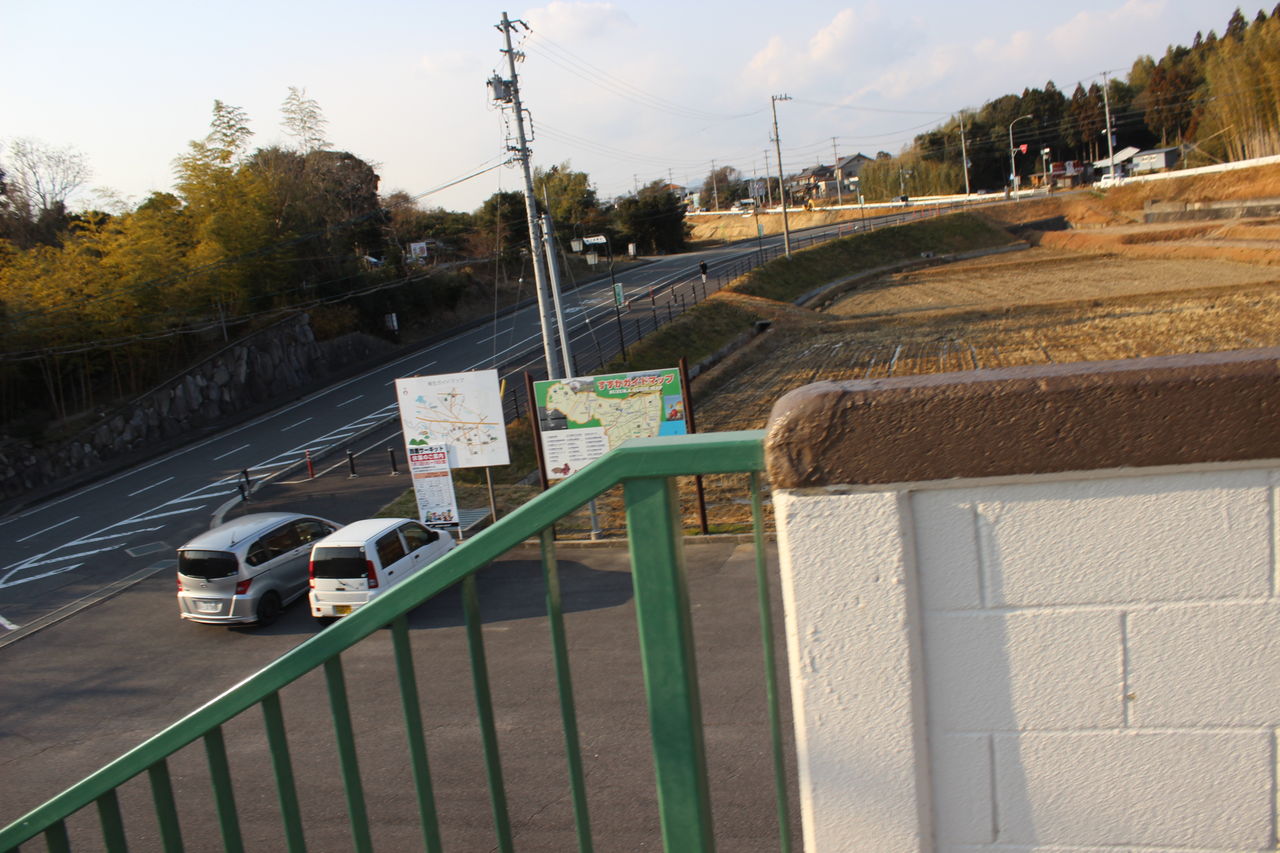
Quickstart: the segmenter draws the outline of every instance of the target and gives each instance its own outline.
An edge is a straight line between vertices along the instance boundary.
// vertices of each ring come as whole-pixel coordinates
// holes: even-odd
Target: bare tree
[[[69,196],[87,181],[91,172],[84,155],[70,147],[58,148],[30,138],[12,140],[8,147],[6,175],[6,198],[15,213],[29,220],[35,220],[45,213],[63,208]]]
[[[288,134],[297,139],[299,151],[304,154],[329,148],[331,143],[324,139],[323,132],[327,122],[318,103],[313,99],[306,98],[306,89],[290,86],[288,96],[281,106],[281,110],[283,118],[281,124]]]

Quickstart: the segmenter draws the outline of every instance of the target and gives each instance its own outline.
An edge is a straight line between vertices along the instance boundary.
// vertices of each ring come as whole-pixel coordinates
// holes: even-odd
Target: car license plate
[[[335,605],[335,613],[340,616],[343,615],[347,615],[351,613],[352,609],[351,605]]]
[[[195,604],[198,612],[205,613],[218,613],[222,609],[220,601],[214,600],[196,600]]]

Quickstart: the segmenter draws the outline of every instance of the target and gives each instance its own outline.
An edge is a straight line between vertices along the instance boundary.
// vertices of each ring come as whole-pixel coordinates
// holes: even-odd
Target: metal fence
[[[773,643],[774,634],[761,521],[762,432],[740,432],[639,440],[627,443],[514,512],[382,596],[309,639],[236,686],[0,831],[0,851],[12,851],[40,836],[50,852],[79,848],[124,851],[132,838],[150,850],[181,851],[198,831],[198,847],[209,847],[215,827],[221,849],[235,852],[246,848],[245,820],[250,818],[254,835],[270,849],[307,850],[308,815],[345,810],[352,850],[373,850],[369,803],[400,802],[397,820],[416,820],[423,850],[442,851],[442,815],[427,754],[427,736],[408,613],[447,592],[460,597],[475,706],[487,801],[465,803],[466,810],[490,814],[494,848],[510,852],[515,846],[483,632],[477,577],[488,564],[531,537],[540,542],[548,634],[560,720],[538,720],[563,732],[563,757],[548,759],[535,784],[544,786],[567,764],[566,798],[572,801],[572,833],[579,851],[593,850],[591,799],[578,726],[553,524],[607,489],[621,484],[625,500],[636,623],[651,737],[652,771],[641,762],[631,772],[653,776],[662,843],[667,851],[709,851],[715,846],[703,723],[675,479],[681,475],[738,473],[748,475],[752,508],[765,702],[770,744],[750,743],[734,748],[772,754],[772,789],[779,849],[791,849],[784,750]],[[354,713],[344,658],[361,642],[387,642],[383,629],[389,627],[389,650],[379,672],[358,675],[396,682],[403,725],[394,736],[394,709],[379,709],[378,738],[398,737],[404,748],[394,763],[408,768],[412,790],[380,790],[381,775],[361,770],[361,746],[370,736],[363,714]],[[319,738],[334,755],[342,790],[340,802],[314,800],[319,775],[299,755],[298,744],[312,748]],[[308,677],[315,697],[300,708],[285,690]],[[204,769],[194,774],[191,745],[202,742]],[[195,778],[207,779],[207,790],[192,790]],[[285,720],[305,719],[302,733]],[[462,807],[450,796],[448,815]],[[325,705],[332,725],[322,724]]]

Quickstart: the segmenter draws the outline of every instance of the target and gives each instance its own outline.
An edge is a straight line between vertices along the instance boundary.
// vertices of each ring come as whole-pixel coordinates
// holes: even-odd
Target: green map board
[[[687,433],[680,374],[675,368],[660,370],[542,381],[534,383],[534,396],[548,480],[563,479],[628,439],[664,435],[681,435]]]

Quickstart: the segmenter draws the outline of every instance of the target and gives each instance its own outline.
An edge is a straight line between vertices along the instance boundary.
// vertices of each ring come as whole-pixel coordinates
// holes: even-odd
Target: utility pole
[[[557,329],[560,333],[560,345],[565,377],[572,377],[576,374],[570,349],[570,342],[566,327],[560,298],[561,290],[556,257],[552,219],[549,213],[542,213],[542,221],[547,267]]]
[[[783,218],[784,246],[785,256],[790,259],[791,251],[783,168],[780,146],[780,139],[776,109],[776,103],[780,100],[786,101],[791,99],[789,95],[771,95],[771,108],[772,108],[775,150],[777,156],[779,171],[779,183]]]
[[[842,175],[839,168],[839,159],[838,155],[836,137],[832,137],[833,151],[833,171],[835,175],[837,189],[838,205],[842,205]]]
[[[966,196],[970,196],[969,162],[967,156],[963,111],[960,114],[960,136],[962,148],[962,161],[965,184],[965,192]]]
[[[713,187],[713,210],[719,211],[718,192],[718,183],[716,175],[716,170],[715,161],[711,160],[711,176]]]
[[[1108,72],[1102,72],[1104,84],[1103,88],[1106,123],[1106,134],[1108,146],[1108,160],[1109,164],[1108,177],[1114,181],[1116,177],[1116,165],[1114,160],[1113,137],[1111,122],[1111,116],[1109,106],[1109,83],[1107,77]]]
[[[768,202],[769,206],[771,207],[773,203],[772,194],[772,183],[770,173],[769,151],[764,149],[765,167],[765,179]]]
[[[521,166],[524,184],[526,211],[530,242],[545,360],[549,379],[562,378],[555,354],[555,338],[549,321],[547,287],[537,206],[532,177],[530,152],[527,145],[515,63],[518,56],[512,46],[511,32],[514,25],[527,26],[523,21],[512,22],[504,11],[498,28],[504,35],[505,49],[501,51],[507,56],[510,79],[506,81],[495,75],[489,82],[495,100],[511,104],[517,132],[517,146],[510,149]]]

